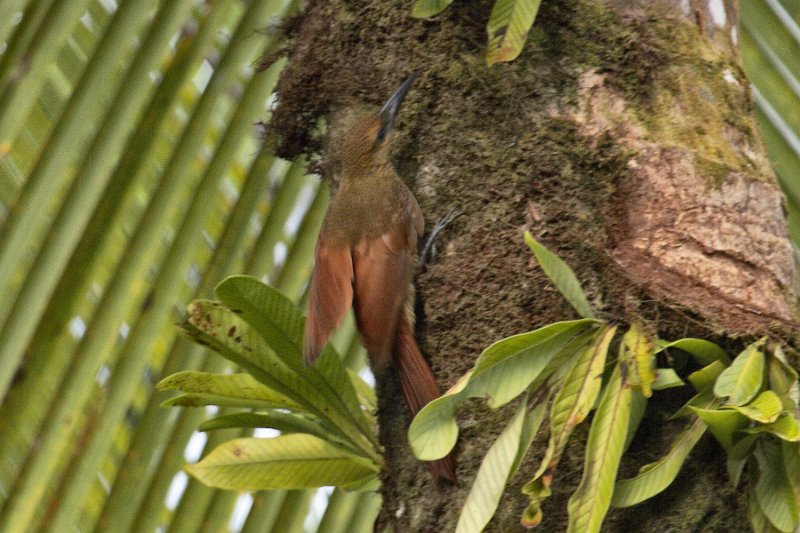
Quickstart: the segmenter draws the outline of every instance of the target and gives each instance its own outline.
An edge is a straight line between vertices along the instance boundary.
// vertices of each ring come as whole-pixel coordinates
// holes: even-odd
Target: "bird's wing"
[[[416,233],[408,219],[402,219],[381,236],[359,242],[354,249],[353,258],[354,280],[354,307],[359,330],[368,353],[373,370],[379,372],[389,364],[399,318],[403,308],[411,279],[416,243]]]
[[[315,256],[315,269],[310,283],[309,296],[308,316],[305,327],[304,346],[304,357],[306,364],[311,364],[319,356],[333,331],[340,324],[352,303],[353,295],[353,263],[350,248],[346,245],[329,243],[321,237],[317,244]]]
[[[408,191],[409,202],[408,203],[408,216],[410,217],[412,225],[416,233],[417,237],[422,237],[424,230],[424,218],[420,207],[415,197]]]

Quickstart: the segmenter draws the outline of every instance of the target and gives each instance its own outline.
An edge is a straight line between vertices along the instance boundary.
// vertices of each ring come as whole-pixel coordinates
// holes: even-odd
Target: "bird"
[[[338,189],[326,213],[315,248],[315,265],[309,286],[308,315],[305,327],[303,350],[305,365],[312,365],[350,308],[354,309],[358,332],[367,351],[371,369],[378,375],[394,364],[412,417],[428,403],[440,395],[439,387],[414,337],[413,282],[418,239],[423,235],[424,219],[417,201],[395,170],[389,158],[394,123],[400,106],[417,76],[415,72],[406,79],[377,112],[363,116],[351,125],[341,144],[341,171]],[[456,483],[455,461],[452,454],[425,464],[439,484]]]

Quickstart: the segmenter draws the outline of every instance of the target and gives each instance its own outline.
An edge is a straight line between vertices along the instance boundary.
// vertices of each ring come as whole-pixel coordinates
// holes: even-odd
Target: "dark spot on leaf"
[[[232,337],[235,335],[236,331],[236,326],[231,326],[229,330],[228,331],[228,337]]]
[[[241,336],[237,336],[235,339],[235,342],[240,343],[241,341]]]
[[[508,30],[508,26],[504,26],[496,30],[493,34],[493,38],[500,38],[504,37]]]
[[[16,371],[13,378],[12,386],[17,384],[24,380],[27,373],[27,366],[24,362]]]
[[[154,295],[155,289],[151,289],[142,303],[141,308],[141,312],[143,313],[147,311],[151,308],[154,300]]]
[[[233,450],[233,454],[238,457],[242,455],[244,451],[237,447]]]
[[[199,399],[194,397],[189,396],[179,397],[173,400],[173,405],[183,407],[200,407],[204,405],[199,401]]]

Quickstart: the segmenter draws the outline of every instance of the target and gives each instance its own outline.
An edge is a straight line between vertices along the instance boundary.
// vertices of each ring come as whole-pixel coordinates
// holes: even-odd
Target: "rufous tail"
[[[401,320],[398,330],[395,351],[395,363],[399,376],[400,381],[412,418],[429,402],[440,396],[439,387],[417,344],[407,320]],[[452,452],[441,459],[425,463],[427,467],[438,483],[447,482],[456,484],[455,460]]]

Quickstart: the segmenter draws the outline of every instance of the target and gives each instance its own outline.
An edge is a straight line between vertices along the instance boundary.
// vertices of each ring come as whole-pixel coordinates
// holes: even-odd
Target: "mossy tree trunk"
[[[420,342],[444,388],[453,385],[486,346],[500,338],[576,316],[535,265],[521,235],[527,228],[574,268],[599,313],[621,323],[640,316],[662,337],[701,336],[738,348],[737,337],[789,330],[796,321],[795,269],[780,194],[756,130],[748,84],[737,57],[735,2],[545,0],[524,50],[515,62],[487,68],[484,59],[485,29],[492,1],[456,1],[435,20],[412,20],[409,2],[333,0],[312,2],[293,23],[289,65],[278,87],[279,103],[271,125],[282,139],[282,156],[320,152],[323,177],[333,180],[336,170],[335,137],[349,117],[366,105],[379,105],[412,70],[421,73],[401,112],[394,160],[399,173],[410,182],[430,225],[454,206],[464,214],[437,239],[438,256],[417,279],[422,303]],[[411,456],[406,439],[408,417],[393,375],[379,377],[381,437],[390,467],[384,478],[384,511],[378,521],[399,531],[451,531],[481,459],[508,418],[509,410],[491,412],[478,400],[460,409],[459,487],[437,492],[424,468]],[[697,449],[672,488],[649,504],[609,514],[608,531],[735,531],[748,529],[744,498],[728,487],[721,451],[709,440]],[[628,473],[660,455],[683,422],[666,421],[666,414],[684,399],[677,393],[655,403],[629,453],[638,464],[623,466]],[[583,462],[581,442],[573,442],[562,460],[541,530],[564,531],[566,500],[578,483]],[[537,465],[530,457],[502,502],[491,531],[513,531],[526,502],[518,489]],[[316,137],[321,117],[330,125],[330,139]],[[536,442],[532,456],[540,456],[544,442]]]

